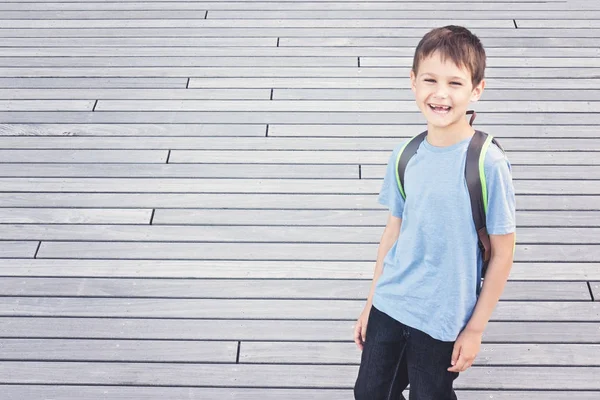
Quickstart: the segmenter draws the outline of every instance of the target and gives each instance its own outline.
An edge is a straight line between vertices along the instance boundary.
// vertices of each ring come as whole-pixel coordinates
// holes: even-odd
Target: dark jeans
[[[355,400],[406,400],[402,393],[410,383],[410,400],[457,400],[456,395],[452,387],[454,380],[458,377],[458,373],[448,372],[450,365],[454,342],[445,342],[437,340],[423,332],[404,325],[372,306],[369,316],[366,337],[361,359],[361,364],[354,390]]]

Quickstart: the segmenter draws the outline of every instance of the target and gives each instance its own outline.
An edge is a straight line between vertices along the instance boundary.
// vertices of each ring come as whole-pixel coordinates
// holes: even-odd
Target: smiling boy
[[[354,333],[355,342],[362,351],[361,363],[354,390],[356,400],[403,400],[402,391],[410,384],[410,400],[457,400],[452,384],[459,374],[470,367],[479,351],[484,330],[505,286],[512,265],[515,233],[515,199],[509,163],[502,150],[491,144],[483,161],[487,194],[486,224],[491,244],[491,255],[483,286],[481,282],[483,261],[474,223],[465,173],[467,150],[475,131],[464,117],[470,102],[478,101],[484,89],[485,52],[478,38],[464,27],[448,26],[432,30],[423,37],[416,49],[410,78],[417,105],[427,120],[427,133],[405,170],[404,190],[406,197],[401,194],[396,175],[396,161],[404,143],[397,145],[390,158],[378,201],[391,211],[379,245],[373,280],[365,307],[357,321]]]

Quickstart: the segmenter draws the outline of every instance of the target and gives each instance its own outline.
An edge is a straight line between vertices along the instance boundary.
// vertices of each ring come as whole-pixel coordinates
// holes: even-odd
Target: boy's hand
[[[451,361],[452,367],[448,368],[448,371],[453,372],[463,372],[472,366],[474,360],[478,353],[479,353],[482,339],[482,332],[466,329],[461,332],[454,345]]]
[[[354,330],[354,340],[358,348],[362,351],[364,346],[364,343],[366,339],[366,334],[368,319],[370,312],[370,307],[366,305],[364,309],[361,313],[356,323]]]

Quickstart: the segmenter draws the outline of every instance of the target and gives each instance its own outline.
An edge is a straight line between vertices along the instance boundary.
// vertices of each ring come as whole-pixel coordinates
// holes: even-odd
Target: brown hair
[[[443,27],[434,29],[427,33],[421,40],[416,48],[413,63],[412,69],[416,75],[417,73],[420,61],[436,52],[440,54],[442,61],[450,59],[459,67],[464,67],[470,71],[473,87],[477,86],[483,79],[486,65],[486,56],[485,51],[479,39],[466,28],[460,26],[450,25]]]

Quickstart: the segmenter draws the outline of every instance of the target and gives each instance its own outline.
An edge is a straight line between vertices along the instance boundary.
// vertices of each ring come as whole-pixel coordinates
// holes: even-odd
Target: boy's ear
[[[411,86],[411,90],[414,92],[416,92],[416,76],[414,70],[411,69],[410,74]]]
[[[473,88],[471,96],[471,102],[475,102],[479,100],[484,90],[486,84],[485,79],[482,79],[482,80],[477,86]]]

